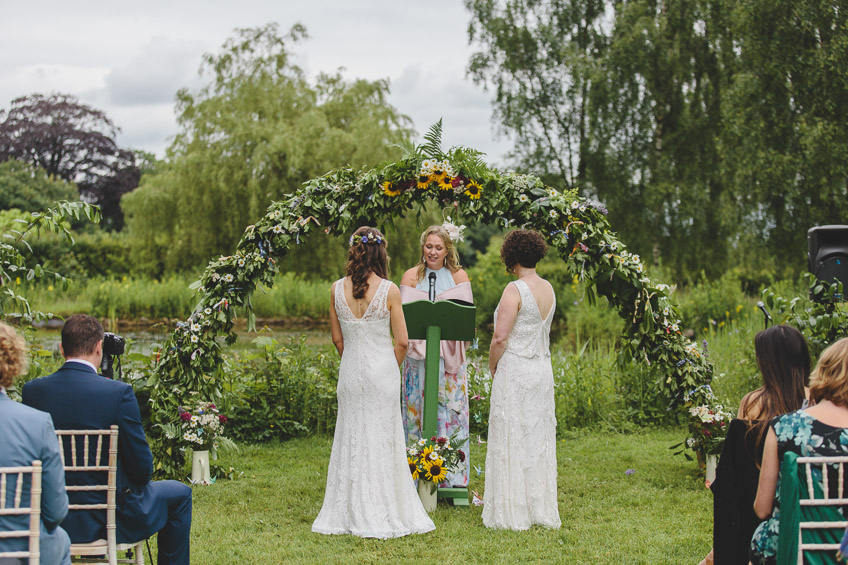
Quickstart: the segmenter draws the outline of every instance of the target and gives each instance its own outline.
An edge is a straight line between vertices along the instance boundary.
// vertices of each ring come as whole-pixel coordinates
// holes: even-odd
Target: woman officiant
[[[461,237],[459,228],[448,221],[441,226],[430,226],[420,235],[421,258],[418,264],[405,272],[399,285],[403,303],[429,299],[431,273],[435,274],[435,292],[436,300],[456,299],[471,303],[473,299],[469,277],[461,267],[454,243]],[[453,473],[448,474],[443,486],[458,487],[467,487],[469,474],[469,406],[465,350],[468,342],[442,341],[440,345],[438,408],[437,415],[437,436],[456,439],[455,446],[462,450],[466,456]],[[408,352],[402,368],[402,411],[407,442],[421,438],[423,423],[423,403],[425,372],[425,342],[421,340],[410,340]]]

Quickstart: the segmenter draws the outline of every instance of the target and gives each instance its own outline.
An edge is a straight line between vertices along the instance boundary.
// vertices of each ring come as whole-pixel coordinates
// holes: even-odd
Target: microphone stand
[[[763,312],[765,319],[764,321],[766,330],[772,322],[772,319],[763,302],[761,301],[757,303],[757,307]]]

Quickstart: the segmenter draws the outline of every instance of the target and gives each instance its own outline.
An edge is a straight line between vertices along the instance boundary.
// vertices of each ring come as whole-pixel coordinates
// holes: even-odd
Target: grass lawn
[[[353,563],[422,563],[430,559],[450,563],[633,563],[668,564],[697,563],[711,546],[712,495],[705,489],[695,464],[667,449],[686,434],[680,428],[629,435],[586,431],[575,433],[558,443],[559,481],[559,506],[563,525],[559,531],[537,527],[525,532],[491,531],[482,526],[481,507],[455,508],[442,501],[432,516],[437,529],[431,533],[390,540],[361,539],[353,536],[326,536],[312,533],[309,529],[321,506],[332,438],[317,437],[259,446],[244,446],[240,454],[220,463],[235,466],[245,474],[236,481],[222,481],[207,487],[194,487],[194,511],[192,531],[192,562],[200,564]],[[472,447],[472,463],[483,467],[486,446]],[[473,472],[471,488],[482,493],[484,475]]]

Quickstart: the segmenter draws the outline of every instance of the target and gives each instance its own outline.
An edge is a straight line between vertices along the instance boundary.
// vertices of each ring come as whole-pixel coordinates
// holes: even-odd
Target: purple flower
[[[635,469],[628,469],[625,471],[625,475],[629,476],[635,473]]]

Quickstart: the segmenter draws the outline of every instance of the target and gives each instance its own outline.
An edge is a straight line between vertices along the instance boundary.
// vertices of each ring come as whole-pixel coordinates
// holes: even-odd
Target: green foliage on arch
[[[247,308],[249,327],[254,323],[250,300],[259,285],[272,286],[278,260],[315,229],[330,234],[349,234],[361,225],[379,225],[434,200],[466,224],[485,223],[537,229],[559,252],[571,273],[587,283],[591,300],[603,295],[623,318],[622,355],[644,360],[655,369],[660,389],[666,393],[672,406],[710,404],[712,396],[708,386],[714,370],[699,347],[682,336],[675,307],[669,299],[670,287],[651,281],[639,256],[631,254],[610,228],[604,210],[581,199],[575,192],[560,192],[544,185],[538,177],[515,173],[502,173],[488,167],[477,150],[461,147],[441,150],[441,122],[432,127],[421,146],[405,145],[401,160],[365,170],[339,168],[306,183],[291,197],[272,204],[263,218],[247,227],[234,253],[211,261],[197,284],[198,302],[193,314],[174,331],[164,346],[150,384],[154,424],[172,423],[179,405],[188,404],[192,396],[213,402],[220,398],[221,349],[216,337],[225,336],[228,343],[234,342],[233,319],[236,309]],[[158,425],[154,430],[152,440],[159,475],[176,476],[182,464],[177,438],[166,437]]]

